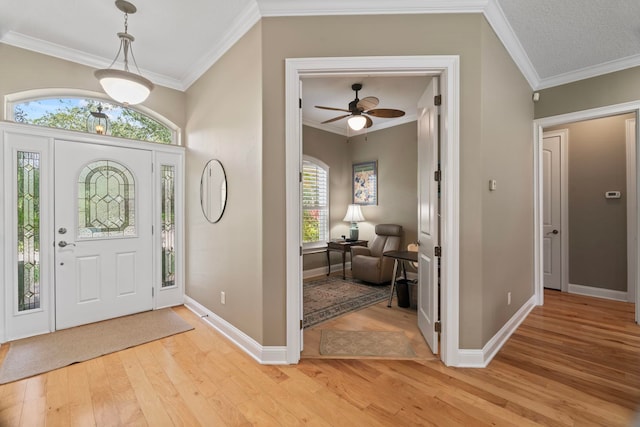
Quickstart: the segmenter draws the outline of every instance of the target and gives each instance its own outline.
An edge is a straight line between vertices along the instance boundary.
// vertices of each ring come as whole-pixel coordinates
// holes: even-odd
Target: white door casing
[[[636,142],[636,119],[629,119],[625,121],[626,133],[626,181],[627,187],[626,191],[627,199],[627,282],[627,302],[636,302],[637,287],[633,285],[637,282],[638,271],[637,230],[637,189]],[[638,312],[638,306],[635,311]]]
[[[152,243],[152,199],[153,189],[151,152],[137,149],[81,144],[75,142],[55,140],[55,266],[56,288],[56,330],[152,309]],[[86,189],[93,196],[85,202],[79,199]],[[133,192],[133,201],[129,203],[125,191]],[[117,169],[120,165],[130,172],[130,177]],[[90,166],[94,166],[87,176],[81,176]],[[79,215],[79,205],[86,213]],[[97,228],[103,230],[96,235]],[[134,188],[126,187],[133,183]]]
[[[348,57],[318,58],[290,58],[285,60],[286,136],[285,144],[286,162],[286,230],[287,239],[286,252],[287,309],[286,318],[286,363],[298,363],[300,356],[300,330],[299,326],[300,308],[300,289],[301,265],[299,253],[300,247],[300,222],[299,171],[301,143],[300,136],[301,123],[299,116],[299,80],[304,76],[351,75],[355,77],[374,73],[378,75],[421,75],[440,76],[440,86],[443,97],[440,111],[442,123],[441,132],[441,168],[447,177],[441,189],[441,239],[443,254],[441,266],[441,319],[443,332],[440,345],[441,359],[447,366],[459,366],[467,362],[459,347],[459,267],[460,259],[459,236],[459,205],[460,181],[459,177],[460,113],[460,60],[458,55],[434,55],[427,56]]]
[[[544,256],[542,248],[543,229],[542,218],[543,201],[542,182],[542,152],[544,129],[569,123],[628,113],[640,114],[640,103],[636,101],[613,105],[537,119],[533,123],[533,139],[536,146],[534,152],[534,233],[535,237],[534,260],[534,275],[536,302],[539,306],[544,304],[543,260]],[[640,272],[637,267],[629,287],[634,287],[635,295],[635,322],[640,324],[640,294],[639,290],[640,284]],[[635,173],[635,203],[634,210],[638,211],[637,203],[640,198],[638,181],[640,174]],[[638,145],[638,135],[636,131],[635,140],[635,165],[640,164]],[[640,228],[640,216],[636,214],[632,219],[635,232]],[[634,251],[636,255],[640,252],[640,240],[634,237]],[[635,259],[636,265],[639,260]]]
[[[543,248],[544,258],[543,262],[544,272],[544,287],[557,290],[567,290],[563,281],[562,244],[566,237],[567,230],[563,227],[562,220],[563,208],[563,199],[567,196],[563,193],[561,176],[563,158],[562,153],[562,147],[567,143],[567,129],[556,132],[545,132],[543,138],[542,159],[543,177],[543,213],[542,217],[543,223]]]
[[[438,334],[435,330],[435,324],[438,320],[439,297],[438,286],[438,260],[435,254],[435,248],[439,242],[438,184],[434,178],[434,173],[438,170],[439,156],[438,125],[438,113],[437,108],[434,104],[434,98],[438,93],[438,78],[434,76],[418,102],[418,208],[418,239],[419,243],[418,260],[418,299],[417,308],[418,326],[432,352],[438,354]]]

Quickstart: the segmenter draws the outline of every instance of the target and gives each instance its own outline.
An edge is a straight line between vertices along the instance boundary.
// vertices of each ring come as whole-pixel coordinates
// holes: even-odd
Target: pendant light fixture
[[[131,105],[138,104],[146,100],[154,86],[151,81],[142,76],[136,62],[131,45],[135,38],[127,32],[128,28],[128,15],[136,12],[137,8],[131,3],[125,0],[115,0],[116,7],[124,13],[124,25],[125,31],[117,33],[120,40],[120,47],[114,60],[108,68],[97,70],[94,74],[98,79],[106,94],[119,103],[126,105]],[[123,53],[123,59],[124,69],[120,70],[112,68],[118,59],[122,51]],[[129,70],[129,53],[137,71],[137,75]]]

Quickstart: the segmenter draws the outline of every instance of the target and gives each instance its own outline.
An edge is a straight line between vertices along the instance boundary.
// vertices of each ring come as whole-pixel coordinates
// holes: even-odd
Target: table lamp
[[[364,217],[361,210],[360,205],[350,204],[348,207],[348,209],[343,221],[351,223],[349,240],[358,240],[359,235],[359,231],[357,223],[365,221]]]

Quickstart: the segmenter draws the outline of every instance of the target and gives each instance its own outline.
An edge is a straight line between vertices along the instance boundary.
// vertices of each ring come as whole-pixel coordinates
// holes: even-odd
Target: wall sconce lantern
[[[87,130],[89,133],[93,133],[102,135],[106,135],[109,130],[109,122],[108,118],[106,114],[102,112],[103,109],[100,103],[97,108],[97,112],[91,111],[89,116],[87,120]]]

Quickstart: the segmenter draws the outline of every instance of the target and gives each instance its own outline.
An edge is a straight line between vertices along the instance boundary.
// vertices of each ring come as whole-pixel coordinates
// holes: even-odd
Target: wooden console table
[[[331,241],[327,243],[327,252],[328,271],[327,276],[330,275],[331,270],[330,253],[332,251],[342,252],[342,265],[343,279],[345,279],[345,275],[346,253],[351,251],[351,247],[356,246],[367,246],[368,242],[367,240],[346,241],[347,240],[339,240],[335,241]]]

